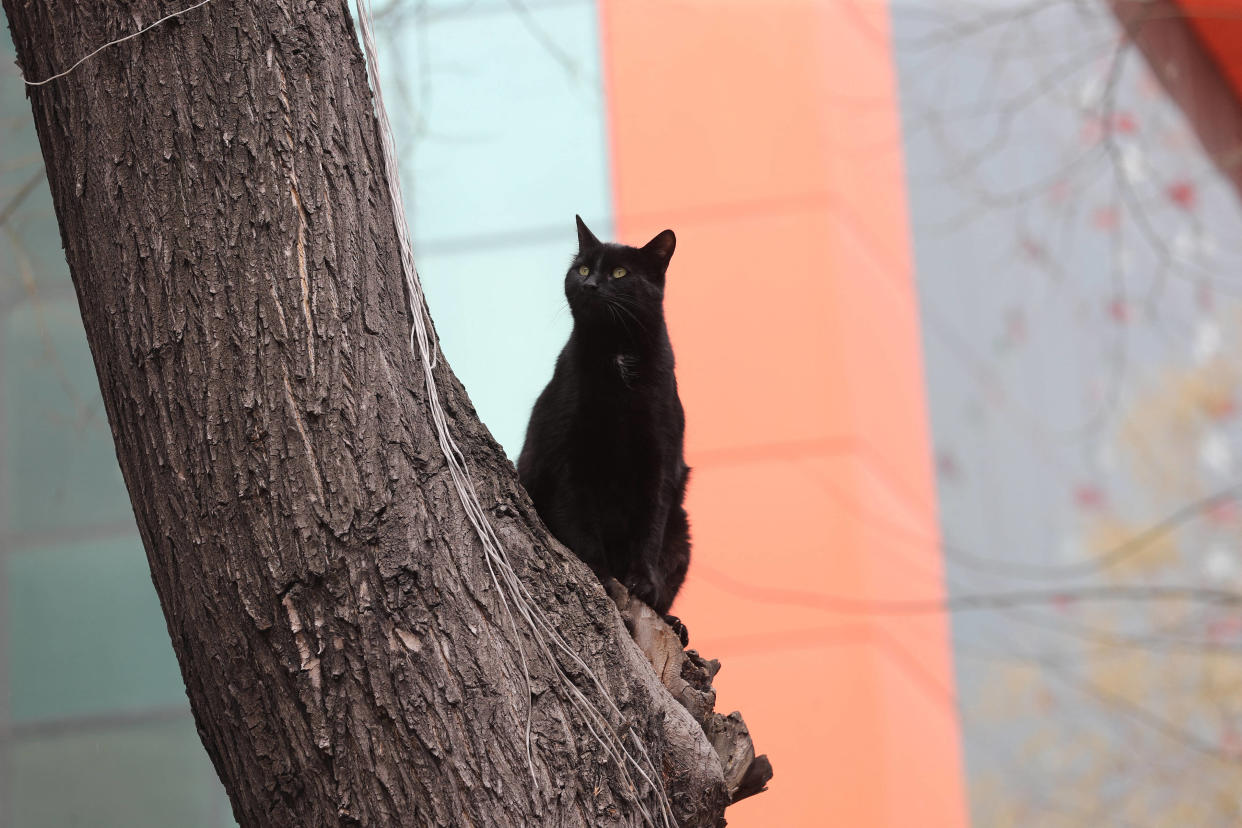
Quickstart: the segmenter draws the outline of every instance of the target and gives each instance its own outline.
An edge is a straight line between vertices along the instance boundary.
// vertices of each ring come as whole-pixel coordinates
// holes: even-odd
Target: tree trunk
[[[305,0],[217,0],[93,56],[65,77],[29,91],[65,247],[123,473],[201,737],[243,826],[634,824],[661,811],[657,790],[635,773],[633,790],[590,731],[521,621],[509,621],[438,444],[419,365],[409,349],[407,302],[366,72],[346,5]],[[443,406],[483,503],[531,596],[617,702],[609,723],[636,753],[639,741],[658,770],[675,818],[684,825],[716,825],[738,784],[690,712],[670,695],[627,632],[616,607],[586,568],[552,539],[443,359],[435,370]],[[91,50],[182,7],[153,2],[4,0],[24,76],[35,81],[62,71]],[[597,706],[607,707],[581,669],[564,668]],[[528,703],[533,764],[526,760]]]

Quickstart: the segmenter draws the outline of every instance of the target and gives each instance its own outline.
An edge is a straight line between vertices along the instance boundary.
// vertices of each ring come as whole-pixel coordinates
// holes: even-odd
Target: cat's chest
[[[611,356],[597,364],[580,385],[580,418],[609,428],[624,422],[639,423],[659,408],[664,392],[654,375],[643,361],[632,355],[622,353]]]
[[[625,409],[643,405],[659,393],[658,372],[653,370],[651,361],[627,352],[618,352],[596,357],[588,364],[578,366],[574,381],[582,401],[589,406],[611,409]]]
[[[632,373],[628,382],[624,380],[615,364],[609,366],[614,375],[594,378],[582,386],[574,419],[575,431],[580,439],[601,448],[622,446],[645,439],[645,435],[649,434],[653,411],[654,398],[649,389],[637,386]]]

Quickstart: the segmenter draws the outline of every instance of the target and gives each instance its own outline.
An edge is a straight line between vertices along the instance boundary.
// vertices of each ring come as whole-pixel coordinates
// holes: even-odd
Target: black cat
[[[518,464],[520,478],[549,530],[593,569],[601,581],[614,576],[636,596],[662,615],[667,613],[688,569],[690,546],[688,519],[682,504],[689,470],[683,458],[684,416],[674,376],[674,359],[663,313],[664,276],[677,241],[672,230],[664,230],[642,248],[600,242],[577,216],[579,248],[565,278],[565,291],[573,318],[573,331],[556,364],[553,377],[535,404]]]

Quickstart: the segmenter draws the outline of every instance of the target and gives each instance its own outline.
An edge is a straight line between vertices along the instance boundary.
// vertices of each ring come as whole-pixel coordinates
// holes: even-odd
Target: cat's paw
[[[664,622],[669,626],[678,637],[683,648],[687,647],[689,642],[688,629],[678,617],[670,614],[663,615]]]
[[[657,590],[654,584],[650,581],[645,580],[641,581],[630,580],[626,583],[626,587],[632,597],[636,598],[651,607],[655,607],[657,602],[658,596]]]

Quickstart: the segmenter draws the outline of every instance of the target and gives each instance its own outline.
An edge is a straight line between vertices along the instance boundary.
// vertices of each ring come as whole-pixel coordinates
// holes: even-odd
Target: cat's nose
[[[588,280],[583,283],[584,288],[595,292],[598,288],[598,283],[592,280]]]

